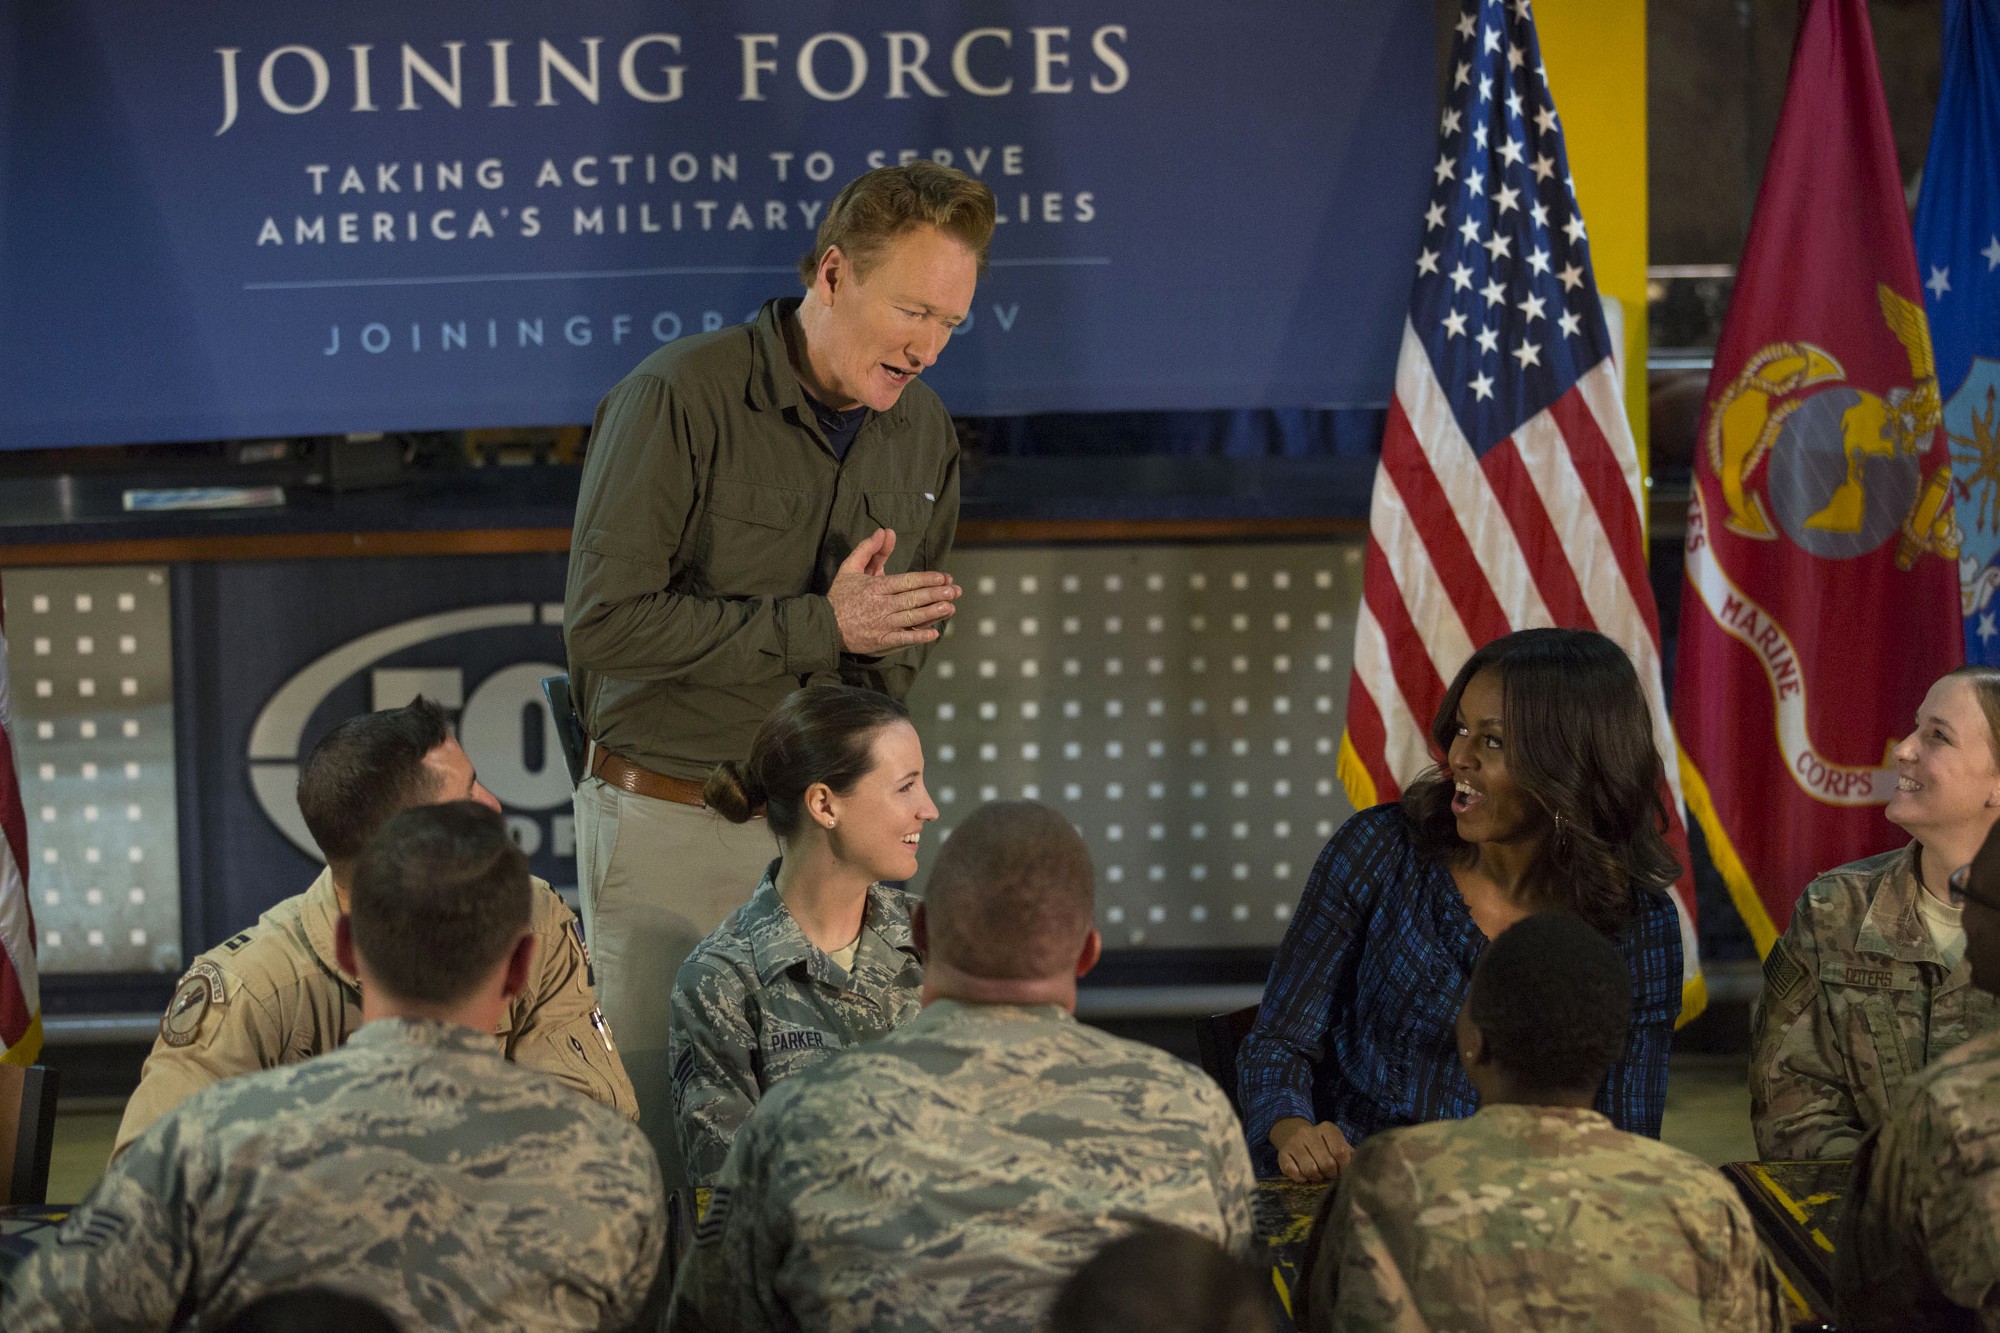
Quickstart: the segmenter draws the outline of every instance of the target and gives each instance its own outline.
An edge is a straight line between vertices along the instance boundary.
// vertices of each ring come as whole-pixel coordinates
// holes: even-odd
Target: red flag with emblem
[[[1911,233],[1864,0],[1806,0],[1792,61],[1789,84],[1711,376],[1697,451],[1673,701],[1685,796],[1760,951],[1767,952],[1808,880],[1819,871],[1898,845],[1905,837],[1882,817],[1896,775],[1887,751],[1907,732],[1928,685],[1961,661],[1955,529],[1938,391]]]
[[[42,1039],[33,917],[27,894],[27,832],[11,741],[11,708],[8,684],[4,610],[0,610],[0,1063],[31,1064],[39,1053]]]

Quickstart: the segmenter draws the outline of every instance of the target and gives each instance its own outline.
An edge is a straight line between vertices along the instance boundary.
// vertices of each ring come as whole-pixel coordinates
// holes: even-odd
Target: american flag
[[[31,1065],[42,1047],[34,925],[28,897],[26,823],[11,741],[11,701],[8,686],[4,609],[0,609],[0,1062]]]
[[[1673,795],[1676,842],[1684,847],[1677,756],[1662,689],[1658,618],[1648,578],[1642,519],[1642,479],[1553,100],[1528,0],[1472,0],[1457,21],[1452,73],[1382,453],[1374,487],[1340,775],[1357,808],[1392,798],[1432,762],[1427,731],[1450,678],[1479,645],[1517,629],[1555,625],[1599,630],[1628,651],[1652,702],[1657,741]],[[1677,888],[1688,981],[1684,1021],[1702,1006],[1688,875]]]

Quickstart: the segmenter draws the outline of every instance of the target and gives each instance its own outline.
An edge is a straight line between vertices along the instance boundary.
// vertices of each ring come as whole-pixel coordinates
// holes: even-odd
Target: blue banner
[[[2000,324],[2000,154],[2000,4],[1990,0],[1946,0],[1943,78],[1915,223],[1915,235],[1955,481],[1967,661],[2000,666],[2000,607],[1993,598],[2000,585]]]
[[[1436,97],[1430,4],[1088,0],[644,3],[639,0],[352,0],[336,5],[207,0],[16,0],[0,19],[0,447],[580,422],[609,385],[662,340],[746,319],[766,296],[799,290],[795,265],[838,186],[869,167],[921,155],[969,170],[994,187],[1003,221],[969,323],[930,378],[958,414],[1363,404],[1387,401],[1429,170]]]

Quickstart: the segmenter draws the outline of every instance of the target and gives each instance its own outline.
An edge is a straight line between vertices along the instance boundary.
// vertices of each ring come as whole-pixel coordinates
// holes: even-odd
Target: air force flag
[[[1967,661],[2000,665],[2000,561],[2000,330],[2000,175],[1993,164],[2000,161],[2000,4],[1992,0],[1946,0],[1942,84],[1915,223],[1915,235],[1953,469],[1957,516],[1962,535],[1959,556]]]

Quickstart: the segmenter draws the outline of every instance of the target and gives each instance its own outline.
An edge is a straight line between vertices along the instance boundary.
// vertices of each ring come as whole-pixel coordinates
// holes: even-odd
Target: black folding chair
[[[51,1162],[59,1083],[57,1070],[41,1066],[25,1067],[0,1063],[0,1205],[25,1206],[45,1204]]]
[[[586,760],[588,739],[572,703],[569,687],[569,678],[565,673],[541,678],[541,686],[557,727],[558,738],[573,788],[581,784]]]
[[[1253,1005],[1231,1012],[1200,1017],[1193,1020],[1200,1067],[1212,1077],[1224,1090],[1233,1109],[1241,1116],[1242,1109],[1238,1101],[1237,1074],[1237,1053],[1241,1043],[1253,1028],[1259,1011],[1257,1006]]]

